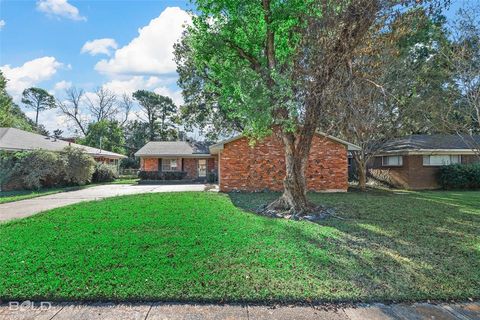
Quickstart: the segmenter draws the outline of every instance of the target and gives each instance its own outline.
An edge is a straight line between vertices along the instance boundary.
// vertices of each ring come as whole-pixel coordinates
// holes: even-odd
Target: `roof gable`
[[[348,148],[348,151],[356,151],[360,150],[360,147],[341,139],[327,134],[319,131],[317,131],[316,134],[344,145]],[[210,151],[212,154],[217,153],[223,149],[224,145],[228,143],[239,139],[245,136],[243,135],[238,135],[228,139],[224,140],[211,146],[210,147]]]

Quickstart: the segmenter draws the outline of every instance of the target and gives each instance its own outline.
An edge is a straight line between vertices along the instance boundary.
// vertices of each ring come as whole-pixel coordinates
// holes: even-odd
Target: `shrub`
[[[207,182],[210,183],[215,183],[217,181],[218,177],[218,176],[217,172],[213,171],[207,174]]]
[[[38,189],[46,187],[52,187],[70,185],[83,185],[90,182],[94,168],[95,162],[92,157],[84,153],[81,149],[68,147],[61,153],[38,150],[4,154],[0,157],[1,161],[0,174],[0,183],[12,189]]]
[[[475,189],[480,188],[480,162],[475,164],[457,164],[445,166],[441,167],[438,174],[438,183],[445,189]]]
[[[13,153],[2,157],[2,184],[14,184],[19,187],[25,189],[39,189],[42,187],[51,187],[61,185],[64,172],[64,167],[63,162],[58,153],[41,150],[33,150],[35,151]]]
[[[118,178],[116,171],[112,169],[112,167],[105,164],[98,164],[95,166],[95,170],[92,176],[92,182],[98,183],[105,182],[111,182]]]
[[[68,185],[84,185],[91,182],[93,172],[94,172],[96,163],[92,157],[84,153],[82,149],[72,147],[68,147],[61,153],[61,157],[64,161],[65,169],[65,180]]]
[[[184,179],[187,173],[183,171],[171,171],[167,172],[153,171],[140,171],[138,175],[138,177],[142,180],[180,180]]]

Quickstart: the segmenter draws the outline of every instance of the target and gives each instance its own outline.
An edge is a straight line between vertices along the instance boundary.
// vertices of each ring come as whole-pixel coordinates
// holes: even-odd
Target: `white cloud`
[[[16,99],[18,99],[24,89],[34,86],[43,81],[48,80],[64,65],[57,61],[55,57],[47,57],[49,56],[35,59],[25,62],[22,66],[16,67],[12,67],[9,65],[4,65],[0,67],[0,69],[8,80],[7,85],[7,91]]]
[[[93,56],[99,54],[105,54],[109,56],[110,56],[111,52],[111,49],[117,49],[118,46],[115,40],[110,38],[104,38],[102,39],[96,39],[91,41],[87,41],[83,46],[81,50],[81,53],[88,53]]]
[[[4,29],[3,28],[6,24],[7,23],[3,20],[0,20],[0,30]]]
[[[58,109],[49,109],[39,113],[39,124],[43,125],[51,133],[56,129],[60,129],[64,131],[64,132],[68,132],[67,125],[67,120],[65,116],[59,113]],[[35,111],[26,110],[25,114],[30,118],[35,120]]]
[[[95,69],[100,72],[105,74],[114,75],[122,74],[133,75],[147,74],[154,75],[173,73],[176,69],[173,52],[173,45],[179,40],[185,25],[191,23],[191,17],[187,12],[177,7],[168,7],[156,18],[151,20],[149,24],[138,31],[139,35],[135,38],[127,45],[115,51],[113,58],[101,60],[96,64]]]
[[[58,82],[54,85],[54,89],[55,91],[59,91],[71,88],[72,86],[72,82],[67,81],[63,80],[59,82]]]
[[[166,87],[159,87],[155,89],[154,88],[154,92],[161,95],[170,97],[174,103],[178,106],[182,105],[183,103],[183,99],[181,90],[172,91],[172,90]]]
[[[171,82],[170,80],[166,80],[159,77],[153,76],[148,77],[138,76],[134,76],[130,78],[122,80],[112,80],[104,84],[103,88],[110,90],[118,95],[122,95],[124,93],[131,95],[134,92],[138,90],[149,90],[162,95],[168,96],[178,105],[183,103],[182,95],[180,90],[175,91],[170,89],[165,85]]]
[[[39,0],[37,3],[37,9],[40,11],[45,13],[50,16],[54,16],[61,17],[77,21],[87,21],[86,17],[80,15],[78,8],[72,5],[66,0]]]

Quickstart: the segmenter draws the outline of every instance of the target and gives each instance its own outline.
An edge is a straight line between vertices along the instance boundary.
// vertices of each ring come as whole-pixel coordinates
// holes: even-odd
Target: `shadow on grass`
[[[289,240],[301,244],[308,243],[317,248],[328,250],[327,268],[332,284],[344,287],[349,285],[360,301],[419,300],[433,299],[438,300],[480,298],[480,192],[432,192],[396,193],[382,190],[378,192],[354,192],[343,194],[309,194],[310,199],[315,203],[335,207],[342,220],[333,217],[320,221],[320,227],[306,229],[301,225],[310,222],[295,222],[288,228]],[[279,196],[279,193],[230,193],[229,197],[234,205],[245,210],[251,211]],[[315,251],[299,244],[298,248],[306,259],[311,259]],[[332,230],[329,237],[318,237],[326,227]],[[312,263],[319,263],[314,259]]]

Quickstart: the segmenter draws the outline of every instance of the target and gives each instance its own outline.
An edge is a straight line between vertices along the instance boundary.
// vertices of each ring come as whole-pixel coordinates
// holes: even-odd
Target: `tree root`
[[[289,204],[287,200],[282,196],[281,197],[270,203],[259,208],[258,213],[267,216],[271,217],[298,220],[304,220],[304,219],[313,221],[323,219],[329,216],[334,213],[334,209],[316,205],[314,203],[310,202],[307,203],[306,208],[299,210],[297,210]]]

